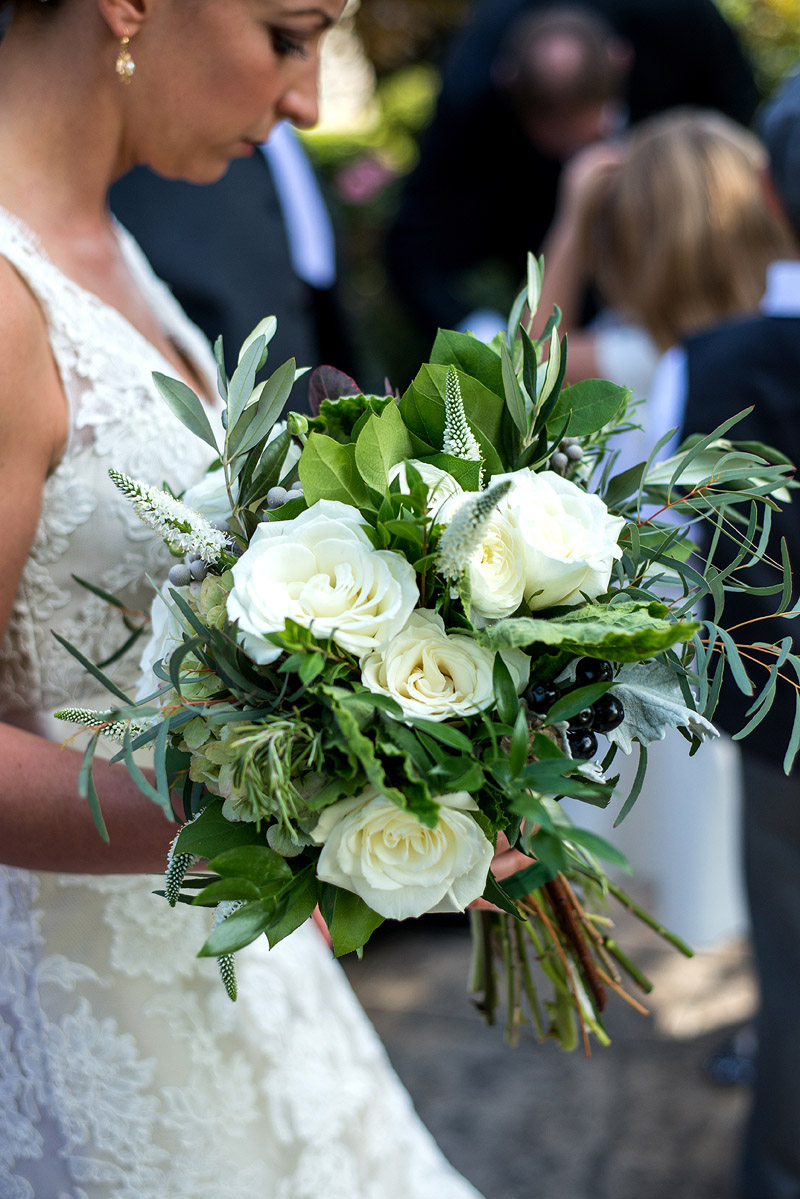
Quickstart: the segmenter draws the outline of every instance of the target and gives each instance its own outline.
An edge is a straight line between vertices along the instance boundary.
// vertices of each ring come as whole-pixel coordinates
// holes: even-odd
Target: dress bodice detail
[[[187,434],[151,382],[153,370],[174,375],[173,365],[116,310],[65,276],[49,259],[31,232],[0,208],[0,254],[12,264],[41,305],[69,410],[69,433],[62,459],[45,482],[39,523],[0,653],[0,717],[53,710],[63,704],[90,706],[99,689],[50,633],[53,628],[95,662],[107,659],[127,637],[118,611],[75,581],[73,574],[120,598],[132,611],[148,610],[152,590],[146,578],[162,575],[169,558],[161,543],[144,527],[108,477],[109,466],[149,483],[169,485],[178,492],[195,479],[208,460],[209,448]],[[214,388],[214,362],[205,339],[183,314],[166,286],[155,278],[129,234],[117,226],[120,247],[130,270],[165,335]],[[115,668],[121,683],[132,686],[136,671],[134,654]]]

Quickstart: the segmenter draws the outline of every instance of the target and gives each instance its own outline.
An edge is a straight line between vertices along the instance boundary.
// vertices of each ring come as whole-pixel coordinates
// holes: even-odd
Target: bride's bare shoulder
[[[45,459],[48,468],[57,458],[67,436],[68,412],[62,386],[50,345],[45,317],[40,305],[25,281],[8,260],[0,256],[0,435],[13,436],[15,445]]]

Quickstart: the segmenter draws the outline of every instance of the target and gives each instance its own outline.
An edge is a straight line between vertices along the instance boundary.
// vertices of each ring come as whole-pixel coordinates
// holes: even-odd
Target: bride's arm
[[[6,724],[0,724],[0,862],[25,868],[82,872],[145,872],[162,870],[171,828],[162,812],[137,791],[124,767],[98,761],[94,777],[112,841],[108,847],[96,831],[87,802],[77,795],[81,754]],[[0,258],[0,507],[3,523],[0,581],[0,641],[7,625],[23,569],[36,533],[45,478],[62,451],[68,428],[66,403],[50,348],[43,317],[31,293],[10,265]]]

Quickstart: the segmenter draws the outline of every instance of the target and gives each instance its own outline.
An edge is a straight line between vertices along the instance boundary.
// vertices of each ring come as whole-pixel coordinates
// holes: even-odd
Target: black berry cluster
[[[609,732],[618,727],[624,718],[624,710],[621,700],[607,692],[593,703],[572,716],[568,722],[567,738],[573,758],[585,760],[593,758],[597,752],[598,744],[596,734]],[[569,687],[561,686],[555,683],[533,683],[527,690],[524,697],[530,710],[535,716],[544,717],[555,702],[574,688],[609,681],[613,678],[613,668],[609,662],[591,658],[581,658],[576,665],[575,683]]]

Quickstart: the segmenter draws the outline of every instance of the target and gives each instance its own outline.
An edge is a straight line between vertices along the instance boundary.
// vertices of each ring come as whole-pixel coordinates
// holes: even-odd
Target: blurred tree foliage
[[[454,30],[468,18],[472,5],[470,0],[362,0],[354,18],[355,26],[379,78],[386,74],[422,60],[437,61],[444,45]]]
[[[730,22],[737,28],[753,61],[759,86],[763,95],[768,96],[776,85],[800,60],[800,0],[716,0],[717,5]]]

